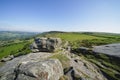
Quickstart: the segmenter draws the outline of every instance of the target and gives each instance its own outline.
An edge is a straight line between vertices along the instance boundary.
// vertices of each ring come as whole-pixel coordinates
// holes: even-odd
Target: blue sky
[[[86,31],[105,32],[109,32],[120,33],[120,0],[0,0],[0,30],[20,31],[40,32],[43,31],[66,31]]]

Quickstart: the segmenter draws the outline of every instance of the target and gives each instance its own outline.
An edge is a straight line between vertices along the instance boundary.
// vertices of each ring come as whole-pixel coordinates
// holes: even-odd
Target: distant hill
[[[38,33],[30,32],[19,32],[5,31],[0,31],[0,40],[9,40],[22,39],[26,39],[31,37],[37,34]]]

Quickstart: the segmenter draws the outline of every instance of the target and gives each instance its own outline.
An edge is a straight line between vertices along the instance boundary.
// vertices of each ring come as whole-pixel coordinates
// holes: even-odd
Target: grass
[[[18,39],[14,40],[4,41],[0,41],[0,47],[2,47],[10,45],[17,43],[23,42],[25,40],[19,40]]]
[[[59,80],[69,80],[69,78],[67,76],[63,75],[62,78],[61,76]]]
[[[102,37],[106,38],[110,38],[114,39],[112,38],[116,39],[120,39],[120,34],[108,33],[99,33],[95,32],[97,33],[83,33],[85,34],[92,35],[97,37],[101,37],[104,38]]]
[[[81,46],[88,47],[92,47],[92,46],[108,44],[115,43],[120,43],[120,34],[116,34],[100,33],[85,33],[69,32],[46,32],[48,33],[44,33],[36,36],[41,37],[57,37],[62,39],[64,43],[65,42],[68,41],[70,46],[73,48],[71,49],[77,48]],[[105,76],[107,76],[108,79],[117,80],[119,80],[120,72],[120,59],[103,54],[100,54],[96,55],[92,53],[84,54],[80,54],[79,52],[76,54],[81,55],[82,55],[83,58],[97,65]],[[26,54],[30,52],[29,46],[32,41],[33,43],[33,39],[28,39],[30,40],[26,42],[22,42],[16,41],[16,43],[10,41],[7,39],[10,35],[10,37],[9,39],[14,39],[15,37],[15,41],[18,37],[17,36],[16,38],[17,34],[12,34],[8,32],[8,34],[7,32],[4,37],[2,35],[0,38],[1,40],[7,40],[9,41],[7,41],[5,41],[2,45],[3,41],[0,42],[2,43],[0,43],[2,46],[0,48],[0,60],[3,57],[8,57],[6,56],[13,54],[11,55],[17,56]],[[51,58],[60,60],[60,62],[61,62],[64,69],[69,67],[69,61],[70,61],[68,57],[64,54],[56,54],[60,51],[57,52],[53,54],[54,55],[49,58]],[[28,35],[25,33],[24,33],[24,34]],[[21,35],[20,38],[22,37]],[[8,42],[9,42],[9,46],[8,43]],[[6,43],[7,45],[5,45]],[[64,80],[64,78],[62,79]],[[8,36],[6,37],[5,36]],[[102,67],[103,66],[105,67]]]
[[[89,35],[78,33],[74,33],[70,32],[68,33],[51,33],[44,36],[49,37],[58,37],[64,40],[72,42],[74,41],[81,40],[81,41],[87,39],[87,40],[96,39],[105,39],[103,38],[97,37]]]
[[[50,33],[45,33],[38,35],[41,37],[56,37],[61,38],[63,42],[66,41],[68,41],[72,47],[86,46],[89,46],[85,44],[88,44],[89,43],[90,44],[90,41],[95,40],[101,40],[101,41],[107,38],[97,37],[92,35],[82,34],[84,33],[70,32],[48,32]],[[87,41],[88,43],[85,42]],[[85,45],[83,45],[84,43]],[[92,45],[90,45],[90,46],[91,46]]]
[[[58,59],[62,64],[63,68],[65,68],[69,66],[69,59],[66,55],[62,54],[57,54],[57,53],[50,57],[50,58],[54,59]]]
[[[54,32],[49,32],[38,35],[38,36],[43,37],[57,37],[62,39],[63,43],[66,41],[68,41],[70,46],[73,48],[76,48],[82,46],[86,47],[90,47],[98,45],[101,45],[115,43],[119,43],[120,41],[120,34],[116,34],[104,33],[92,33],[88,32],[84,33],[74,32],[56,32],[52,31]]]
[[[29,46],[30,44],[33,40],[32,39],[35,34],[36,36],[36,33],[24,32],[18,32],[4,31],[0,31],[0,59],[4,58],[2,57],[7,57],[8,55],[12,55],[17,56],[29,53],[30,51]]]
[[[114,73],[110,70],[106,69],[101,69],[102,73],[109,79],[107,80],[120,80],[116,78]]]
[[[119,71],[120,67],[120,61],[119,63],[120,59],[118,59],[114,57],[103,54],[99,54],[95,55],[97,54],[93,54],[87,53],[89,54],[85,54],[81,55],[85,57],[83,58],[97,65],[105,76],[109,79],[115,80],[119,80],[118,76],[117,78],[116,75],[120,75],[120,69]]]
[[[30,47],[28,45],[30,44],[27,42],[19,42],[21,43],[16,43],[9,45],[5,45],[7,46],[0,47],[0,59],[4,57],[7,57],[9,55],[13,55],[18,56],[16,55],[23,54],[23,51],[24,52],[29,52],[31,50],[27,49]],[[22,53],[21,53],[21,52],[22,52]]]

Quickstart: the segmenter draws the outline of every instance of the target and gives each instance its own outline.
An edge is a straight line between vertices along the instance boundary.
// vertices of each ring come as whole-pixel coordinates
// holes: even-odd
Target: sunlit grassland
[[[55,54],[49,58],[54,59],[58,59],[62,64],[63,68],[67,67],[69,64],[69,59],[66,55],[62,54]]]
[[[88,39],[86,40],[97,39],[106,39],[104,38],[98,37],[84,34],[78,33],[69,33],[65,32],[67,33],[51,33],[44,36],[49,37],[58,37],[64,40],[70,41],[74,42],[72,41],[82,40],[80,41],[85,40]]]
[[[20,52],[25,52],[28,51],[29,53],[29,43],[27,42],[21,42],[19,43],[15,43],[13,44],[0,47],[0,59],[4,57],[7,57],[9,55],[15,55],[15,56],[19,55]],[[24,53],[24,54],[25,54],[26,53]]]

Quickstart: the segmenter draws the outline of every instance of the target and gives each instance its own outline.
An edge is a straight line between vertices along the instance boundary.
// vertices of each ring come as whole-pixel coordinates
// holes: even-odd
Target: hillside
[[[18,32],[4,31],[0,31],[0,59],[4,58],[2,57],[7,57],[9,55],[13,55],[18,56],[16,55],[26,54],[30,52],[29,46],[31,43],[33,36],[34,36],[38,33],[24,32]]]
[[[33,80],[41,76],[44,78],[49,75],[52,77],[49,79],[51,80],[57,80],[54,78],[56,70],[55,72],[54,69],[52,75],[50,75],[51,73],[50,71],[51,67],[52,67],[56,69],[62,65],[62,68],[59,69],[60,73],[60,75],[64,75],[62,76],[56,75],[57,79],[58,80],[60,77],[60,80],[105,80],[119,80],[120,72],[120,58],[118,57],[112,56],[108,54],[98,53],[93,51],[93,46],[106,45],[106,44],[117,43],[115,44],[120,43],[120,34],[98,33],[92,32],[94,33],[88,32],[61,32],[54,31],[50,32],[46,32],[39,34],[35,35],[26,40],[27,39],[16,40],[12,42],[8,42],[11,44],[6,43],[8,44],[1,46],[0,51],[0,58],[6,57],[9,55],[14,55],[15,58],[13,60],[6,62],[5,66],[2,66],[4,67],[0,69],[1,71],[0,79],[2,76],[2,79],[6,78],[8,80],[7,76],[10,77],[10,80],[20,80],[24,78],[24,80],[30,79],[28,80]],[[43,52],[31,53],[30,46],[31,43],[33,43],[33,39],[32,37],[45,37],[49,38],[51,37],[56,38],[54,37],[63,39],[62,40],[61,48],[58,50],[54,52],[48,52],[50,53]],[[11,75],[6,74],[3,76],[2,70],[6,71]],[[45,65],[46,66],[45,68],[48,72],[47,74],[44,70],[44,69],[42,69]],[[44,71],[39,74],[38,75],[39,70],[42,71],[42,70]],[[17,69],[18,72],[11,73]],[[49,56],[44,59],[42,59],[46,56]],[[60,60],[56,62],[58,63],[55,63],[57,58],[57,60]],[[30,68],[29,70],[29,66],[33,69],[31,70]],[[17,76],[20,74],[21,77]],[[13,75],[13,77],[9,76],[12,75]],[[38,65],[40,66],[42,67],[38,67]],[[35,64],[36,66],[32,65]],[[43,66],[39,65],[42,64]],[[10,67],[7,69],[5,68]],[[64,73],[62,73],[63,70]],[[70,46],[70,51],[69,49]],[[20,56],[23,55],[25,56]],[[49,61],[49,66],[48,64]],[[14,64],[16,65],[11,65]],[[15,69],[12,68],[14,67]],[[10,73],[9,71],[10,69]],[[42,74],[43,72],[43,76]],[[45,72],[45,76],[44,74]]]
[[[64,41],[68,41],[72,47],[77,47],[81,46],[90,47],[98,45],[101,45],[115,43],[119,43],[120,41],[120,34],[107,33],[103,33],[89,32],[62,32],[52,31],[50,32],[46,32],[39,35],[37,36],[40,37],[58,37],[62,39]]]
[[[64,41],[68,41],[70,46],[72,47],[72,51],[75,55],[76,54],[86,60],[89,61],[98,66],[104,75],[105,76],[109,79],[107,80],[119,80],[120,72],[120,64],[119,66],[120,62],[119,63],[120,59],[120,58],[112,56],[107,54],[103,54],[99,53],[100,54],[93,54],[95,53],[90,50],[92,50],[92,46],[96,46],[108,44],[117,43],[115,44],[120,43],[120,34],[104,33],[97,33],[85,32],[81,33],[75,32],[47,32],[49,33],[44,33],[40,35],[41,37],[41,35],[45,37],[59,37]],[[89,48],[88,51],[83,52],[79,51],[79,47],[85,47]]]
[[[9,40],[22,39],[26,39],[31,37],[37,34],[38,33],[28,32],[19,32],[5,31],[0,31],[0,41],[4,40],[5,41]]]

